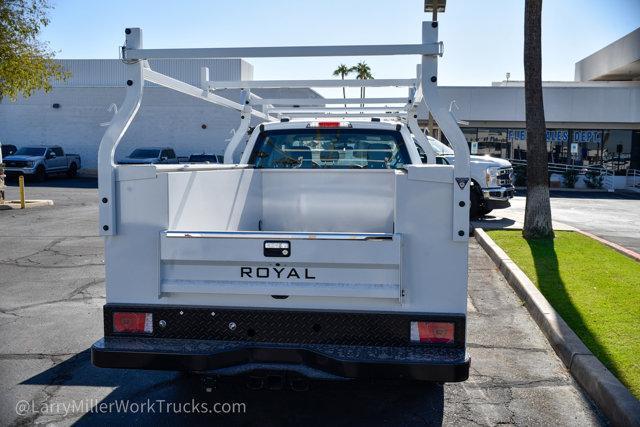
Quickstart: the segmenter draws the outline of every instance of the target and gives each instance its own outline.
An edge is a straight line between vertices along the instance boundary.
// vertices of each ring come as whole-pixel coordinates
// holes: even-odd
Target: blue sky
[[[421,22],[431,16],[422,12],[423,0],[348,0],[298,1],[270,0],[183,0],[179,1],[117,0],[100,1],[74,0],[52,0],[51,24],[43,31],[42,38],[47,40],[60,58],[117,58],[117,45],[123,44],[123,29],[128,26],[143,27],[145,47],[194,47],[415,43],[421,40]],[[506,72],[510,72],[512,80],[523,80],[522,56],[524,0],[449,0],[446,13],[440,16],[440,38],[445,44],[445,53],[439,65],[439,80],[441,85],[490,85],[492,81],[503,80]],[[574,80],[574,63],[640,26],[640,0],[543,0],[543,80]],[[254,79],[328,79],[339,63],[353,64],[364,59],[370,65],[376,78],[413,78],[418,57],[413,56],[392,57],[248,59],[254,66]],[[369,89],[366,94],[376,96],[394,95],[394,89]],[[324,90],[324,95],[341,97],[341,93]]]

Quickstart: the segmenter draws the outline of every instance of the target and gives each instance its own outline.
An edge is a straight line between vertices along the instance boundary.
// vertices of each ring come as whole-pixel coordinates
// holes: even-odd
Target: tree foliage
[[[356,78],[364,80],[370,79],[374,79],[371,70],[370,66],[363,61],[359,63],[355,66],[351,68],[350,72],[351,71],[356,73]],[[365,98],[366,94],[366,88],[361,86],[361,98]]]
[[[340,64],[336,70],[334,70],[333,75],[336,76],[340,76],[344,81],[345,76],[346,76],[353,71],[353,67],[351,67],[351,68],[344,64]]]
[[[64,80],[69,77],[69,73],[64,70],[62,66],[53,60],[54,54],[46,42],[39,41],[38,37],[42,29],[49,24],[48,11],[50,7],[47,0],[0,0],[0,99],[7,97],[13,101],[20,95],[27,97],[37,90],[50,91],[52,80]]]
[[[344,64],[340,64],[336,70],[334,70],[333,75],[336,76],[340,76],[343,81],[347,75],[352,72],[353,68],[352,66],[351,68]],[[342,87],[343,94],[343,98],[347,99],[346,98],[346,92],[345,87]],[[347,108],[347,106],[345,103],[345,108]]]

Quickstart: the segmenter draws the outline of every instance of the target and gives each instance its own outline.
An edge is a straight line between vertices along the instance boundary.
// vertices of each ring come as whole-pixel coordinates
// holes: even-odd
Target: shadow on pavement
[[[608,199],[610,200],[615,199],[625,199],[640,200],[640,192],[636,192],[628,190],[623,190],[619,189],[614,192],[602,191],[582,191],[560,190],[555,190],[551,187],[550,192],[550,198],[557,198],[580,199],[599,199],[603,200]],[[526,189],[518,189],[516,192],[516,196],[526,197]]]
[[[96,178],[87,178],[83,177],[69,178],[64,175],[54,175],[49,177],[44,182],[38,182],[33,179],[26,178],[25,183],[26,187],[37,188],[53,187],[64,188],[88,188],[86,189],[98,188],[98,182]],[[16,178],[6,179],[5,183],[7,187],[18,187],[18,179]]]
[[[474,228],[481,228],[486,230],[490,230],[505,229],[513,226],[517,222],[509,218],[500,217],[494,216],[485,216],[479,219],[473,220],[472,219],[471,223]]]
[[[90,350],[86,350],[24,382],[21,384],[73,387],[116,387],[98,403],[93,400],[94,410],[85,414],[78,420],[77,425],[111,424],[134,421],[144,424],[173,424],[177,422],[197,425],[214,423],[229,424],[298,425],[350,425],[354,424],[427,425],[442,425],[444,410],[444,389],[442,385],[389,382],[382,383],[341,381],[321,382],[311,382],[307,391],[295,391],[288,387],[278,390],[249,390],[245,378],[221,379],[214,390],[207,393],[202,385],[202,377],[174,372],[107,369],[95,368],[90,361]],[[245,413],[219,414],[213,412],[216,403],[244,403]],[[106,413],[96,410],[102,403],[113,408]],[[142,404],[155,403],[153,410],[141,410]],[[122,410],[128,402],[130,411]],[[242,406],[238,406],[236,412],[242,412]],[[194,413],[196,403],[198,413]],[[68,390],[64,395],[69,396]]]

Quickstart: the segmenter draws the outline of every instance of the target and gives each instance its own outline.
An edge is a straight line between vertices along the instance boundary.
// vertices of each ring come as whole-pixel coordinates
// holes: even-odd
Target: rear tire
[[[67,176],[70,178],[73,178],[77,176],[78,168],[76,164],[77,163],[71,163],[67,172]]]
[[[482,201],[482,197],[477,190],[476,191],[473,185],[470,190],[470,209],[469,211],[470,215],[470,219],[475,220],[483,215],[482,210],[483,212]]]
[[[45,181],[46,177],[46,172],[45,168],[41,165],[37,167],[37,168],[34,175],[34,178],[36,182],[41,182]]]
[[[493,209],[488,208],[484,207],[486,208],[481,209],[481,216],[483,216],[487,215],[491,212],[492,212]]]

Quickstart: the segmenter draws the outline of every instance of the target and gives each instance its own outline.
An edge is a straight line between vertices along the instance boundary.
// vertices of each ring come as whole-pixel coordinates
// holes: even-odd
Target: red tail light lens
[[[113,328],[115,333],[145,333],[149,334],[153,332],[153,317],[152,313],[121,312],[115,312],[113,315]]]
[[[415,321],[411,323],[410,332],[411,342],[434,343],[440,343],[449,344],[454,342],[455,336],[455,327],[454,323],[448,322],[429,322]]]
[[[351,123],[349,122],[335,121],[317,121],[315,122],[311,122],[306,126],[309,128],[348,128],[352,127]]]

